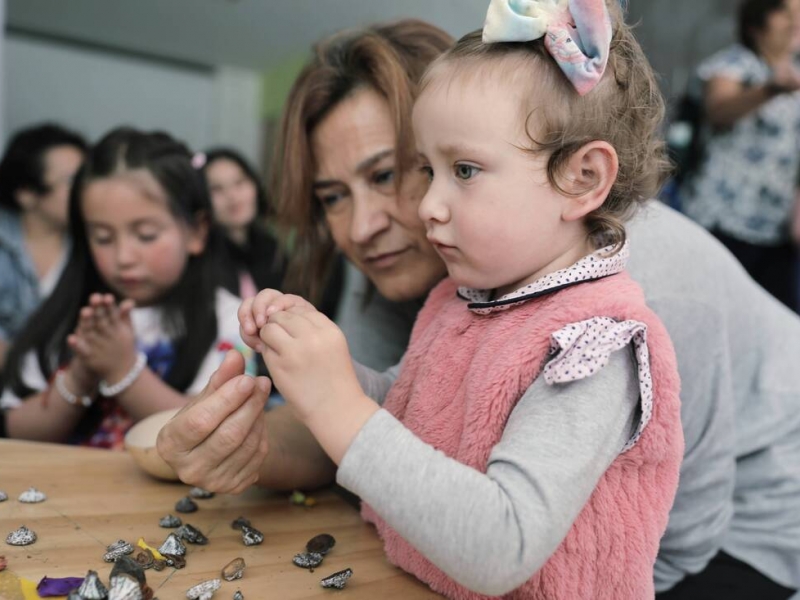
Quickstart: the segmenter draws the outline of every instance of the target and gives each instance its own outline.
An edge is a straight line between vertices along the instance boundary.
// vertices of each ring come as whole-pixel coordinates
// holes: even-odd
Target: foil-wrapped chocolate
[[[7,544],[15,546],[24,546],[32,544],[37,540],[37,536],[35,532],[29,529],[23,525],[18,529],[9,533],[5,540]]]
[[[320,583],[323,588],[328,588],[343,589],[353,573],[352,569],[347,568],[322,579]]]
[[[186,561],[185,556],[182,556],[170,554],[164,554],[165,561],[164,561],[167,566],[173,567],[176,569],[182,569],[186,566]]]
[[[175,505],[175,511],[182,513],[189,513],[196,512],[198,508],[197,504],[189,497],[182,497]]]
[[[243,558],[236,558],[226,565],[222,570],[221,574],[223,579],[230,581],[236,580],[242,578],[246,565]]]
[[[237,530],[241,530],[243,526],[251,527],[251,522],[243,516],[240,516],[231,523],[231,528]]]
[[[171,514],[169,514],[159,519],[159,526],[163,528],[176,528],[181,526],[182,522],[180,518]]]
[[[102,558],[106,562],[116,562],[120,557],[134,553],[134,547],[129,543],[121,539],[107,547],[107,551]]]
[[[44,493],[38,490],[34,487],[32,487],[20,494],[18,498],[19,502],[26,503],[39,503],[44,501],[47,497]]]
[[[110,585],[109,589],[108,600],[144,600],[143,590],[139,582],[130,576],[123,574],[110,576]]]
[[[97,572],[90,569],[77,591],[81,599],[86,600],[104,600],[108,595],[108,590],[100,579]]]
[[[214,497],[214,492],[211,492],[199,487],[195,487],[190,490],[189,494],[192,498],[199,499],[209,499]]]
[[[217,579],[214,579],[205,581],[190,588],[186,593],[186,597],[190,600],[203,600],[210,599],[213,595],[221,586],[221,580]]]
[[[258,545],[262,543],[264,539],[264,535],[258,530],[252,527],[244,525],[242,527],[242,536],[243,542],[245,546],[249,546]]]
[[[336,542],[335,538],[331,534],[323,533],[312,538],[307,542],[306,547],[307,552],[312,553],[317,553],[325,555],[335,546]]]
[[[186,554],[186,547],[181,541],[175,533],[170,533],[167,537],[165,541],[158,550],[162,555],[168,554],[172,555],[183,556]]]
[[[190,524],[186,523],[177,529],[175,533],[181,539],[189,543],[199,545],[204,545],[208,543],[208,538],[198,529]]]
[[[323,554],[312,552],[304,552],[295,555],[292,560],[293,564],[299,567],[307,569],[313,569],[317,567],[322,563],[324,558]]]

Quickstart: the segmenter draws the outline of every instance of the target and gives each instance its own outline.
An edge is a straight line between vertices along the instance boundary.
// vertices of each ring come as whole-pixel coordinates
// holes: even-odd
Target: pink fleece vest
[[[505,598],[561,600],[641,600],[654,597],[653,566],[677,487],[683,444],[679,405],[679,379],[672,344],[660,320],[645,305],[642,291],[625,272],[596,281],[575,285],[503,310],[481,315],[469,311],[464,300],[456,297],[456,287],[449,278],[441,283],[431,293],[416,322],[400,376],[388,394],[384,406],[422,440],[474,469],[485,473],[490,452],[500,439],[511,410],[540,373],[548,356],[551,334],[568,324],[599,316],[641,321],[647,325],[647,343],[650,354],[654,404],[651,419],[635,446],[620,456],[608,468],[560,546],[539,571]],[[376,525],[390,560],[448,597],[458,599],[486,598],[457,584],[412,547],[366,504],[361,514]]]

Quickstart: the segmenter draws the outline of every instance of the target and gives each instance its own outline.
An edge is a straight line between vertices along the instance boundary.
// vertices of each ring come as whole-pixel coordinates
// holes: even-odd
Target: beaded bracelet
[[[132,385],[144,369],[147,363],[147,357],[143,352],[139,352],[135,363],[129,372],[116,384],[110,385],[104,380],[100,381],[98,388],[99,393],[105,397],[111,397],[116,396]]]
[[[93,398],[88,395],[81,395],[79,396],[73,393],[67,388],[65,380],[66,373],[65,369],[60,369],[56,372],[55,379],[55,387],[60,396],[69,404],[74,406],[79,405],[88,408],[93,404]]]

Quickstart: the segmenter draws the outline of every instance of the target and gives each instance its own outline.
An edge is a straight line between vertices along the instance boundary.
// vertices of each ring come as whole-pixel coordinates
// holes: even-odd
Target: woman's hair
[[[66,266],[53,292],[31,317],[11,348],[6,366],[5,381],[19,398],[35,393],[20,379],[23,361],[28,352],[35,351],[42,373],[48,379],[57,368],[69,359],[69,351],[65,338],[75,330],[80,309],[87,304],[92,293],[113,293],[96,268],[89,247],[81,200],[85,188],[93,182],[136,170],[146,171],[158,182],[168,200],[168,208],[175,218],[192,227],[210,219],[211,207],[205,179],[191,164],[191,155],[184,145],[163,132],[144,133],[130,128],[118,128],[109,133],[88,151],[86,161],[79,171],[70,193],[69,218],[72,247]],[[164,379],[173,388],[183,391],[193,382],[202,361],[217,337],[215,299],[219,278],[216,256],[218,233],[210,226],[204,253],[191,257],[179,281],[158,303],[164,310],[163,327],[174,342],[174,362]]]
[[[360,89],[370,89],[386,99],[397,133],[395,152],[397,186],[414,161],[416,153],[411,123],[411,112],[418,89],[418,83],[427,66],[451,45],[453,40],[447,33],[418,19],[402,21],[339,33],[316,44],[312,57],[295,82],[286,101],[279,135],[276,141],[271,180],[272,196],[282,233],[293,242],[292,256],[284,288],[318,300],[335,254],[334,245],[325,223],[322,208],[313,198],[313,183],[316,167],[310,139],[316,126],[342,101]]]
[[[205,176],[208,169],[215,161],[222,160],[227,160],[235,163],[252,183],[256,190],[257,216],[261,219],[266,219],[270,208],[268,199],[262,179],[258,174],[255,169],[241,154],[232,148],[222,147],[216,147],[205,151],[206,161],[201,170]]]
[[[521,118],[532,146],[525,151],[548,157],[547,172],[550,185],[565,194],[559,182],[562,171],[571,156],[587,143],[600,139],[613,146],[619,157],[619,173],[603,205],[585,217],[590,237],[596,249],[610,244],[620,248],[626,238],[624,223],[641,203],[655,196],[669,171],[664,142],[660,134],[665,110],[663,99],[654,74],[640,46],[625,23],[617,0],[607,0],[613,32],[607,69],[600,83],[583,97],[579,95],[546,49],[543,39],[522,43],[483,43],[480,31],[467,34],[432,66],[423,81],[423,88],[436,78],[442,67],[447,67],[454,77],[501,77],[527,87],[525,95],[531,101],[522,106]]]
[[[15,196],[17,191],[27,189],[41,195],[50,192],[48,183],[44,181],[45,169],[45,154],[53,148],[65,146],[73,147],[82,153],[86,152],[87,144],[81,136],[58,125],[48,123],[18,131],[10,140],[0,164],[0,207],[19,212],[20,208]]]
[[[755,37],[756,33],[765,29],[768,17],[773,12],[785,8],[785,4],[786,0],[745,0],[739,5],[738,18],[738,33],[740,43],[755,53],[758,53],[756,46]]]

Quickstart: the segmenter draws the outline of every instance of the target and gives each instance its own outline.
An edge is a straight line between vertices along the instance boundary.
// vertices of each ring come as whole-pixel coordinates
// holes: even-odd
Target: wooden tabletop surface
[[[207,546],[188,545],[185,569],[146,570],[147,582],[160,600],[184,599],[186,590],[202,581],[220,577],[220,570],[233,559],[241,556],[247,564],[243,579],[223,583],[214,600],[231,599],[238,588],[247,600],[328,598],[402,600],[421,598],[440,598],[420,582],[387,562],[374,529],[362,522],[357,511],[332,490],[313,493],[316,505],[311,508],[292,505],[287,496],[254,489],[240,496],[218,495],[208,500],[197,500],[199,511],[189,514],[175,513],[174,504],[189,492],[189,485],[156,481],[140,471],[127,453],[7,440],[0,440],[0,487],[10,498],[0,504],[0,555],[7,557],[8,569],[0,573],[0,599],[22,600],[18,577],[37,582],[43,577],[84,577],[88,569],[96,570],[106,585],[112,565],[102,560],[107,545],[121,538],[133,544],[140,538],[157,549],[171,530],[158,527],[159,518],[171,513],[200,529],[210,539]],[[329,533],[336,538],[336,546],[314,572],[293,566],[291,558],[304,550],[307,540],[320,533]],[[230,523],[242,515],[266,536],[261,546],[244,547],[240,532],[230,528]],[[343,591],[321,589],[320,578],[346,568],[353,569],[353,576]],[[5,544],[7,534],[23,525],[35,531],[39,539],[31,546],[18,547]],[[39,504],[19,503],[18,495],[32,486],[47,494],[47,500]]]

